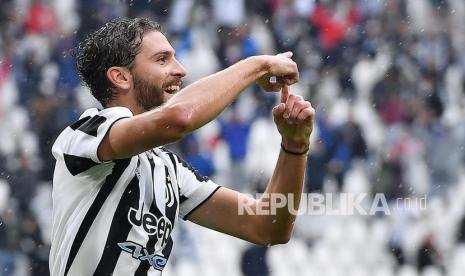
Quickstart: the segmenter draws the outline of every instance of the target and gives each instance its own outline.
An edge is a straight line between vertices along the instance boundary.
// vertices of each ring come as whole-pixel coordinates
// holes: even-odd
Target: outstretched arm
[[[299,96],[289,93],[288,87],[284,86],[282,92],[281,103],[273,109],[274,119],[278,129],[282,136],[282,144],[283,148],[280,152],[274,172],[265,192],[260,199],[256,200],[235,191],[225,188],[221,188],[201,206],[189,215],[188,219],[200,225],[256,243],[263,245],[285,243],[290,239],[296,214],[290,211],[298,210],[302,191],[309,139],[313,126],[314,110],[309,102],[304,100]]]
[[[99,147],[98,152],[100,160],[109,160],[127,158],[157,146],[162,145],[178,140],[188,133],[206,124],[221,113],[245,88],[268,74],[281,76],[285,83],[291,84],[296,82],[299,76],[297,66],[291,58],[292,53],[288,52],[273,56],[256,56],[248,58],[235,64],[228,68],[210,76],[204,78],[188,86],[160,107],[133,117],[121,120],[115,123]]]
[[[167,106],[182,106],[190,112],[190,117],[186,131],[192,131],[206,124],[215,118],[246,88],[258,80],[270,74],[277,74],[285,76],[285,82],[294,83],[298,80],[298,71],[296,63],[291,58],[293,53],[287,52],[273,56],[257,56],[248,58],[226,69],[204,78],[186,87],[182,92],[177,94],[167,102]]]

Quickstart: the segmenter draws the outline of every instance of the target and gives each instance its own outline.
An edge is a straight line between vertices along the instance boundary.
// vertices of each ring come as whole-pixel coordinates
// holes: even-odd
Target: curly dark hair
[[[84,85],[88,86],[93,96],[105,107],[110,100],[114,99],[115,95],[112,85],[106,74],[107,70],[113,66],[121,66],[131,69],[136,55],[140,52],[143,35],[150,31],[161,31],[161,26],[158,24],[145,18],[118,18],[107,23],[99,29],[89,34],[78,46],[75,57],[79,76]]]

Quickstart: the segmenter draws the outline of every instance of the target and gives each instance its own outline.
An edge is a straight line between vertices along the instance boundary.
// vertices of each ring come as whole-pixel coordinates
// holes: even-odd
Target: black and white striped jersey
[[[163,148],[156,148],[127,159],[103,162],[97,157],[97,148],[107,132],[116,121],[123,118],[133,116],[129,109],[122,107],[112,107],[100,111],[94,108],[86,110],[77,122],[68,127],[59,135],[52,149],[56,162],[53,183],[53,215],[52,246],[50,254],[50,269],[52,275],[125,275],[160,275],[169,257],[173,244],[171,234],[178,217],[184,218],[197,207],[209,198],[219,187],[209,179],[201,176],[188,164],[176,155]]]

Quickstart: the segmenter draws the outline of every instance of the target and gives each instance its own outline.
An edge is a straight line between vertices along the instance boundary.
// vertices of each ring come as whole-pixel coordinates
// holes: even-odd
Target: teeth
[[[176,85],[172,85],[168,87],[165,89],[168,91],[177,91],[181,88],[180,87]]]

